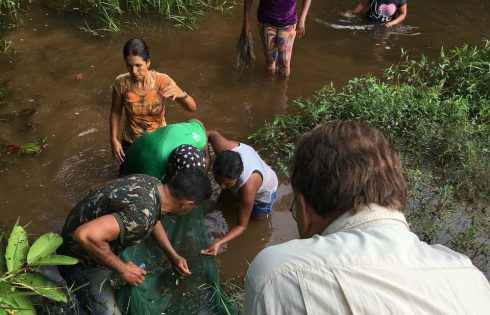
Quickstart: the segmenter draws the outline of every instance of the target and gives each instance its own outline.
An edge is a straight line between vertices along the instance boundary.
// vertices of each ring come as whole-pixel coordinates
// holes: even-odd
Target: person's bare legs
[[[277,48],[276,46],[277,30],[276,28],[263,23],[259,23],[259,31],[261,38],[265,60],[267,70],[269,74],[274,75],[276,71],[276,62],[278,54]]]
[[[296,25],[291,25],[281,28],[277,29],[276,43],[277,57],[276,61],[277,63],[278,75],[282,77],[288,77],[290,74],[290,63],[292,54],[293,46],[296,35]]]

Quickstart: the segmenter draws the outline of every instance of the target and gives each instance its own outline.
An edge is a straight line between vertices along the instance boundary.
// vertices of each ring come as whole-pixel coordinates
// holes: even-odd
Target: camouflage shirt
[[[104,215],[112,214],[116,219],[120,228],[120,237],[110,243],[111,250],[117,255],[125,248],[136,244],[148,237],[157,221],[161,218],[160,196],[158,190],[159,180],[151,176],[138,174],[120,178],[96,191],[91,193],[78,203],[71,211],[66,220],[61,233],[64,241],[58,252],[78,258],[82,264],[89,266],[97,264],[72,238],[74,231],[81,225]]]

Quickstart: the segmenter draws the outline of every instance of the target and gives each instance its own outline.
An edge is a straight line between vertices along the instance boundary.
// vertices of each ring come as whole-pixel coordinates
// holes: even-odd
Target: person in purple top
[[[259,29],[264,50],[267,70],[272,74],[276,74],[286,77],[290,75],[290,62],[294,40],[296,36],[301,37],[305,34],[305,20],[312,0],[303,0],[303,4],[300,16],[298,17],[296,11],[296,0],[260,0],[257,15],[259,23]],[[244,14],[242,30],[242,34],[248,34],[249,30],[249,21],[250,11],[253,0],[244,0]]]

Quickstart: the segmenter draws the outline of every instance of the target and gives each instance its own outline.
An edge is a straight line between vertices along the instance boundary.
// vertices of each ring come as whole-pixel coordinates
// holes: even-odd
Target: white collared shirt
[[[294,240],[262,250],[253,261],[249,267],[245,281],[245,314],[268,314],[272,315],[289,314],[440,314],[490,314],[490,284],[483,274],[471,263],[467,257],[441,245],[429,245],[420,241],[414,233],[410,232],[404,214],[372,204],[355,214],[345,213],[328,226],[323,233],[304,240]]]

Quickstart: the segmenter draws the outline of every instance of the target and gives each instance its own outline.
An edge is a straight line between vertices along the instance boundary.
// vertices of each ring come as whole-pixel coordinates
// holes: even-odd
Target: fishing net
[[[244,69],[253,65],[255,58],[252,35],[249,31],[247,34],[242,33],[237,44],[237,57],[236,68],[242,73]]]
[[[237,310],[232,301],[221,288],[219,284],[219,269],[215,258],[206,257],[199,254],[199,250],[208,247],[210,242],[204,224],[203,207],[201,206],[184,216],[174,217],[165,216],[162,222],[170,240],[177,253],[186,259],[192,275],[185,277],[181,277],[174,271],[170,262],[151,236],[140,244],[127,249],[121,254],[121,258],[126,261],[131,261],[138,265],[144,262],[147,275],[143,284],[136,287],[124,286],[116,292],[117,302],[122,314],[126,315],[195,314],[237,314]]]

